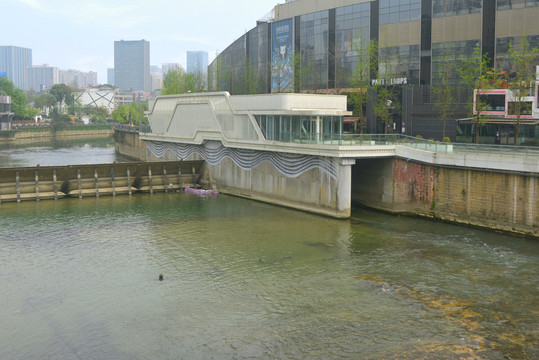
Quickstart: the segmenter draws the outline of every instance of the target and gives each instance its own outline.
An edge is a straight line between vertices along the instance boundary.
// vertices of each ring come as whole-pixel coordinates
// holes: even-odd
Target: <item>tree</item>
[[[539,51],[536,47],[531,49],[525,33],[521,39],[519,46],[516,49],[511,42],[509,48],[509,57],[513,67],[514,75],[509,84],[509,89],[513,91],[515,99],[514,105],[516,118],[515,131],[515,145],[519,145],[519,137],[521,122],[520,122],[522,113],[525,105],[525,97],[530,95],[529,90],[531,87],[531,82],[535,80],[535,72],[533,68],[534,62],[537,58]]]
[[[350,101],[353,107],[353,114],[358,117],[362,123],[366,121],[366,115],[365,111],[369,94],[368,90],[372,87],[371,82],[371,75],[375,73],[378,53],[378,46],[375,40],[368,40],[365,34],[360,34],[354,42],[353,47],[357,55],[357,64],[352,76],[351,85],[358,90],[350,93]]]
[[[89,116],[92,123],[103,123],[107,121],[108,118],[109,120],[110,115],[108,109],[104,107],[99,107],[88,105],[86,105],[82,110],[83,113]]]
[[[52,109],[51,114],[52,123],[51,124],[52,131],[55,132],[63,130],[67,127],[68,127],[71,121],[71,119],[66,115],[61,113],[58,107],[54,106]]]
[[[398,97],[399,91],[397,85],[392,78],[395,72],[393,63],[392,63],[389,52],[385,54],[381,54],[378,68],[372,69],[375,74],[376,72],[376,81],[372,81],[371,86],[376,89],[376,102],[374,106],[374,113],[380,120],[384,128],[384,135],[393,132],[393,115],[400,112],[400,102]],[[377,44],[375,52],[379,53],[378,49],[381,48],[379,44]],[[399,60],[397,59],[397,64]]]
[[[70,106],[74,103],[73,92],[74,94],[74,89],[65,84],[56,84],[51,87],[51,88],[49,92],[56,97],[58,104],[62,105],[65,101],[66,105]]]
[[[131,104],[127,104],[118,106],[112,113],[112,117],[113,121],[121,123],[130,123],[132,124],[137,122],[142,122],[144,115],[144,111],[148,110],[148,103],[133,103]]]
[[[43,94],[37,95],[34,100],[34,107],[38,109],[41,109],[46,108],[50,110],[51,108],[57,104],[57,100],[55,96],[51,94],[47,94],[45,93]]]
[[[4,77],[0,77],[0,91],[3,91],[6,95],[11,97],[11,110],[15,115],[17,117],[23,118],[27,117],[28,113],[26,110],[26,95],[24,91],[15,87],[13,83]]]
[[[454,63],[455,59],[448,54],[447,50],[444,49],[442,55],[442,61],[441,65],[444,68],[439,70],[440,78],[440,83],[432,87],[435,100],[435,107],[438,111],[440,117],[442,121],[442,139],[446,139],[446,120],[452,115],[455,104],[455,96],[454,89],[450,82],[451,76],[455,68]]]
[[[173,69],[168,71],[164,76],[162,93],[163,95],[182,94],[189,92],[193,92],[196,93],[205,91],[207,85],[203,74],[199,73],[188,73],[181,67],[178,69]]]
[[[489,59],[487,54],[481,55],[481,47],[476,47],[473,52],[472,56],[464,59],[461,64],[457,67],[457,71],[461,77],[461,83],[467,86],[470,90],[470,95],[468,98],[468,108],[470,115],[474,118],[475,122],[476,135],[475,142],[479,144],[479,130],[486,122],[486,118],[484,115],[484,111],[486,105],[480,93],[489,87],[488,74],[491,69],[489,66]],[[475,88],[478,91],[474,92]]]
[[[313,68],[312,61],[309,61],[301,50],[297,49],[294,54],[292,59],[293,63],[293,73],[294,93],[300,93],[301,89],[305,89],[305,85],[309,76],[312,76]],[[277,90],[280,92],[280,89]]]

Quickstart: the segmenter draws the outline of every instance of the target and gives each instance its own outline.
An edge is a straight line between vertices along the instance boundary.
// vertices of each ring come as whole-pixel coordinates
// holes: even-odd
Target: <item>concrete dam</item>
[[[2,168],[0,175],[0,203],[5,202],[32,200],[37,201],[48,199],[74,198],[125,195],[130,195],[138,192],[147,193],[177,191],[187,186],[195,186],[199,180],[201,169],[203,165],[203,161],[162,161],[158,162],[134,162],[90,165],[44,166],[17,168]]]

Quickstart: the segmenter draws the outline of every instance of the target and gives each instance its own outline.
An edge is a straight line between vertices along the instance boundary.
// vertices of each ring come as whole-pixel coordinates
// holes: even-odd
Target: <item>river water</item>
[[[357,208],[351,220],[337,220],[224,195],[205,197],[175,193],[0,204],[0,359],[485,359],[539,359],[539,245],[538,241],[420,219],[394,216]],[[35,154],[49,153],[48,158],[80,156],[93,159],[94,153],[110,152],[103,159],[116,156],[110,146],[77,145],[73,147],[0,150],[9,164],[29,164]]]

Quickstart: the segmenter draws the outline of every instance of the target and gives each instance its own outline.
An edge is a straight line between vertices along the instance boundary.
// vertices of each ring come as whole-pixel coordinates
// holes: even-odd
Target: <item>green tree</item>
[[[51,94],[43,93],[44,94],[37,95],[34,100],[34,107],[38,109],[42,109],[46,108],[50,110],[51,108],[57,104],[57,100],[55,96]]]
[[[49,92],[56,97],[58,104],[62,105],[65,101],[66,105],[71,106],[74,102],[74,96],[73,98],[74,89],[65,84],[56,84],[51,87],[51,88]]]
[[[148,103],[132,103],[118,106],[112,113],[112,117],[113,121],[120,123],[126,123],[130,124],[139,123],[143,121],[144,117],[144,113],[148,108]]]
[[[52,109],[51,114],[51,127],[53,132],[55,132],[63,130],[68,127],[71,121],[71,119],[66,115],[61,113],[58,107],[54,106]]]
[[[393,119],[395,114],[400,113],[400,102],[398,97],[399,89],[392,79],[395,73],[394,63],[390,57],[389,52],[379,57],[378,67],[372,70],[376,75],[376,81],[371,82],[371,86],[376,90],[376,101],[374,107],[374,113],[380,120],[384,128],[384,134],[393,133]],[[376,53],[379,54],[382,49],[380,43],[376,48]],[[396,59],[397,63],[400,61]]]
[[[446,123],[448,118],[452,115],[456,100],[455,99],[455,94],[454,87],[451,83],[451,76],[455,70],[455,58],[449,54],[447,50],[444,49],[442,55],[442,63],[443,69],[440,69],[439,73],[440,75],[439,84],[432,86],[432,92],[435,102],[435,108],[437,109],[442,122],[442,139],[446,139]]]
[[[27,117],[28,113],[26,109],[26,95],[24,91],[15,87],[13,83],[6,78],[0,76],[0,91],[3,91],[6,95],[11,97],[11,111],[19,118],[23,118]]]
[[[87,105],[82,109],[82,113],[89,116],[92,123],[103,123],[107,121],[110,117],[110,115],[108,109],[104,107],[97,107],[89,105]]]
[[[377,41],[368,39],[365,34],[360,34],[354,42],[353,46],[358,58],[357,59],[357,63],[352,76],[351,83],[356,90],[350,93],[350,100],[353,110],[353,114],[359,118],[361,123],[366,122],[366,107],[369,94],[369,89],[372,87],[371,82],[371,75],[377,71],[375,71],[377,62],[378,48]]]
[[[189,92],[197,93],[205,91],[207,85],[204,74],[198,73],[188,73],[182,68],[169,70],[164,76],[162,93],[163,95],[182,94]]]
[[[474,118],[475,126],[475,142],[479,144],[479,131],[480,127],[484,126],[487,120],[484,114],[484,110],[486,109],[486,104],[480,92],[488,89],[489,85],[488,73],[492,70],[489,65],[489,59],[487,54],[482,55],[481,48],[478,47],[474,49],[472,56],[465,59],[457,66],[457,71],[461,78],[461,83],[468,87],[470,94],[468,97],[467,107],[470,115]]]
[[[305,54],[300,50],[296,50],[293,57],[293,64],[294,68],[293,71],[294,93],[300,93],[302,89],[306,88],[305,84],[309,84],[309,77],[312,76],[313,70],[313,62],[306,58]],[[280,84],[280,81],[277,82]],[[280,88],[278,91],[280,92]]]
[[[531,84],[535,79],[535,72],[533,66],[538,57],[539,49],[530,47],[529,43],[525,34],[521,38],[520,44],[516,47],[510,42],[509,55],[514,75],[509,84],[509,89],[513,91],[514,99],[515,99],[514,106],[516,118],[515,131],[515,145],[519,145],[519,136],[521,124],[521,117],[522,113],[525,109],[525,97],[530,95]]]

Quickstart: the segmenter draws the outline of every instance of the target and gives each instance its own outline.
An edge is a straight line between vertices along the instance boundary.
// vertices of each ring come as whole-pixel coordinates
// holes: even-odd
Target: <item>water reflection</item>
[[[115,153],[114,140],[111,136],[105,138],[64,140],[62,139],[53,139],[48,141],[7,143],[0,143],[0,167],[37,166],[35,165],[48,166],[53,166],[85,164],[111,163],[114,161],[128,161],[125,158]]]
[[[201,198],[187,194],[145,195],[2,204],[0,210],[0,281],[5,298],[0,309],[0,358],[107,358],[130,359],[163,358],[220,358],[399,359],[469,359],[538,358],[537,330],[539,321],[536,305],[539,246],[533,241],[417,219],[395,217],[357,209],[351,221],[336,220],[226,196]],[[166,278],[161,283],[157,277],[162,272]]]

